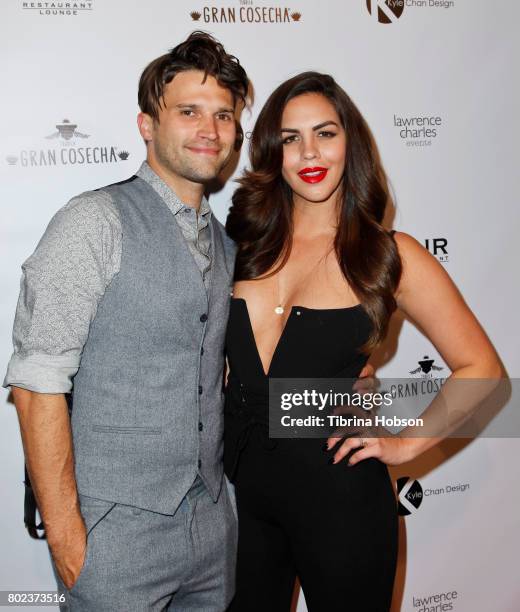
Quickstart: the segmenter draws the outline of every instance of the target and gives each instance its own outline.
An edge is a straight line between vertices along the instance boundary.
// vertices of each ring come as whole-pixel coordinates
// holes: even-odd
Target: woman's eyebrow
[[[328,125],[333,125],[339,128],[338,124],[334,121],[330,120],[328,120],[317,125],[312,128],[314,132],[315,131],[318,130]],[[281,131],[282,132],[299,133],[299,129],[289,128],[283,128],[282,126]]]
[[[337,123],[335,121],[329,120],[328,120],[317,125],[312,128],[314,131],[322,128],[328,125],[333,125],[337,127],[339,127]]]

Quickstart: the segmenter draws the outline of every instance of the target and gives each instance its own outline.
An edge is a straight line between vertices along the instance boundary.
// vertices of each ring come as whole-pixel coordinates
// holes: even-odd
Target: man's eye
[[[194,116],[195,112],[193,110],[189,109],[183,109],[182,111],[181,109],[181,114],[187,116]]]
[[[232,118],[230,114],[224,113],[220,113],[218,116],[219,119],[225,121],[230,121]]]

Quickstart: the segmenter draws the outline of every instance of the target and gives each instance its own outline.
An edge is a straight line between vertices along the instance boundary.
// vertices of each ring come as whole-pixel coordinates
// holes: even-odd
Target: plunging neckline
[[[276,344],[269,363],[267,371],[265,369],[259,352],[247,303],[246,298],[233,297],[230,299],[243,303],[247,317],[250,335],[256,357],[260,371],[265,378],[269,378],[271,373],[272,367],[288,326],[295,310],[303,310],[313,312],[333,312],[354,310],[363,307],[361,303],[348,307],[325,309],[313,309],[296,305],[292,306],[289,314]]]

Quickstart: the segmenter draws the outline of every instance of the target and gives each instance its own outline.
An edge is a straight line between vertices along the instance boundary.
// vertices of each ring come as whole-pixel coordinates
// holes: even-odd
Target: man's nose
[[[201,119],[199,126],[198,132],[201,137],[211,140],[216,140],[218,137],[218,133],[216,119],[213,115],[204,115]]]

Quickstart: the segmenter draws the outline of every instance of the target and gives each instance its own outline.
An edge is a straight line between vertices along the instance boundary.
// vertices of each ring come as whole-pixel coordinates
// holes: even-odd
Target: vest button
[[[203,392],[203,387],[199,385],[198,390],[199,395],[201,395]]]
[[[203,423],[201,422],[198,423],[198,429],[200,433],[203,429]]]
[[[208,320],[208,317],[206,313],[205,313],[200,316],[200,321],[204,323],[205,322]]]

